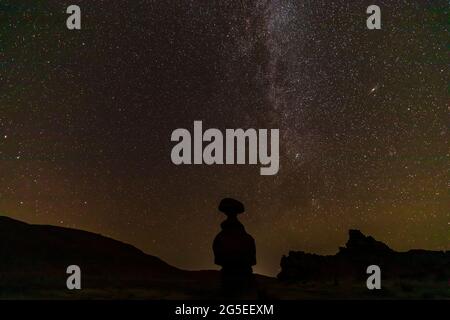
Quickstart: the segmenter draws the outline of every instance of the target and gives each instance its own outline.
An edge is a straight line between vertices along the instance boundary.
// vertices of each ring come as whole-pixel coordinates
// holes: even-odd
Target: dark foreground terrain
[[[144,253],[132,246],[103,236],[83,231],[51,226],[31,225],[5,217],[0,217],[0,299],[212,299],[224,299],[220,286],[220,273],[216,271],[184,271],[171,266],[158,258]],[[351,229],[348,243],[335,256],[322,256],[300,252],[292,252],[281,260],[281,271],[277,278],[273,278],[257,275],[255,286],[230,298],[257,299],[395,299],[399,298],[424,299],[450,298],[450,252],[438,252],[415,250],[399,253],[392,250],[384,244]],[[372,264],[380,265],[382,272],[382,289],[369,291],[366,287],[366,267]],[[66,267],[74,264],[80,266],[82,273],[82,290],[71,290],[66,289]]]

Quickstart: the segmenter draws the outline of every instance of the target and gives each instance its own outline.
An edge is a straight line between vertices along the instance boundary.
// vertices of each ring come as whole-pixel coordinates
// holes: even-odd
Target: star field
[[[448,102],[447,1],[251,1],[182,1],[75,1],[82,9],[82,30],[67,31],[65,10],[72,2],[54,0],[23,4],[4,0],[0,5],[0,214],[34,223],[59,225],[97,232],[134,245],[178,267],[190,269],[214,268],[211,245],[224,217],[216,210],[220,199],[229,195],[242,201],[248,210],[241,219],[257,244],[257,273],[276,274],[281,256],[293,250],[333,254],[346,240],[348,228],[358,228],[400,251],[415,248],[450,250],[448,179]],[[170,160],[172,130],[191,127],[194,120],[201,120],[209,128],[280,128],[280,172],[275,176],[260,176],[256,166],[174,166]],[[366,7],[377,3],[382,10],[382,30],[366,29]]]

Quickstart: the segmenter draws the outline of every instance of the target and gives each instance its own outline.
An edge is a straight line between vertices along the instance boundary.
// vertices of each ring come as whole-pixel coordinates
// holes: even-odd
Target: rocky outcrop
[[[281,271],[278,276],[279,280],[290,281],[337,281],[345,279],[352,279],[359,280],[367,278],[366,270],[369,265],[377,265],[381,268],[383,279],[400,279],[448,281],[450,277],[450,252],[438,251],[412,250],[405,252],[396,252],[383,243],[363,234],[358,230],[349,230],[349,239],[344,247],[341,247],[336,255],[324,256],[302,252],[291,251],[288,256],[283,256],[281,260]]]

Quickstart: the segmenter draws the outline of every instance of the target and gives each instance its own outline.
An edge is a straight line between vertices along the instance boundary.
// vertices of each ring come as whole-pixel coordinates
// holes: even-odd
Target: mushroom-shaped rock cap
[[[219,205],[219,210],[227,215],[235,215],[243,213],[245,210],[244,206],[240,201],[230,198],[225,198],[223,199],[222,199]]]

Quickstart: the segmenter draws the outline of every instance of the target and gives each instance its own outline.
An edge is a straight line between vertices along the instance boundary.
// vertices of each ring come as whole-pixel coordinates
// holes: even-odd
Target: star
[[[370,95],[374,94],[376,90],[377,91],[379,87],[379,84],[378,84],[376,85],[370,89],[369,94]]]

